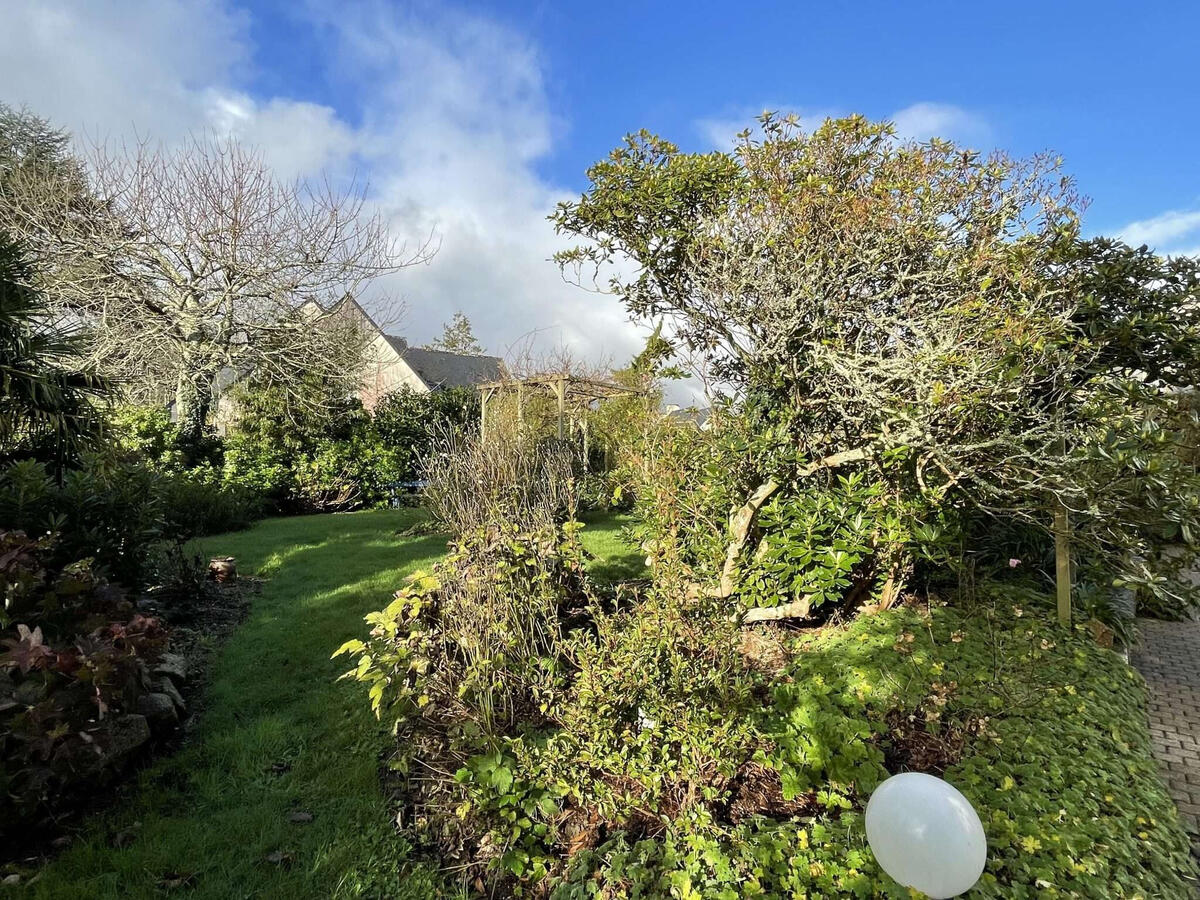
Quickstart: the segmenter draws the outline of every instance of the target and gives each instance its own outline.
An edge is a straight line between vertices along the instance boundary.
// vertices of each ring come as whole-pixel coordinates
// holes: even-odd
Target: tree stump
[[[215,557],[210,560],[208,574],[210,579],[220,583],[228,581],[235,580],[237,576],[236,561],[235,557]]]

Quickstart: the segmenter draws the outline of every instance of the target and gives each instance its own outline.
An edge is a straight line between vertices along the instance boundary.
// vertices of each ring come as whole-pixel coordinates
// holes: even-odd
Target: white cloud
[[[305,102],[275,98],[260,104],[244,93],[211,90],[206,93],[205,122],[216,134],[236,137],[239,141],[260,148],[267,163],[280,178],[288,180],[324,171],[343,169],[356,152],[361,137],[341,121],[331,107]]]
[[[1148,245],[1153,248],[1166,252],[1182,238],[1195,239],[1194,233],[1200,230],[1200,210],[1192,211],[1168,211],[1151,218],[1133,222],[1121,229],[1117,234],[1120,239],[1133,246]]]
[[[987,123],[981,116],[950,104],[922,102],[905,107],[888,117],[895,125],[898,135],[904,138],[921,141],[936,137],[968,143],[987,139],[991,133]]]
[[[557,202],[573,195],[540,178],[535,163],[550,150],[559,124],[550,113],[538,51],[518,34],[479,17],[449,12],[424,17],[418,22],[390,8],[375,5],[364,11],[314,12],[338,41],[331,60],[357,83],[372,85],[365,111],[361,151],[371,174],[375,201],[390,215],[394,228],[418,240],[433,229],[441,245],[430,265],[398,273],[389,283],[408,302],[408,327],[418,341],[435,335],[457,308],[466,312],[486,346],[500,352],[530,330],[542,329],[544,341],[562,342],[584,356],[625,358],[635,352],[641,339],[615,298],[589,293],[564,283],[550,256],[563,245],[546,218]]]
[[[214,0],[187,2],[149,1],[76,3],[59,0],[5,3],[5,27],[0,30],[0,97],[10,104],[22,104],[62,125],[100,137],[130,136],[133,131],[171,141],[204,124],[205,87],[226,87],[249,62],[245,19]]]

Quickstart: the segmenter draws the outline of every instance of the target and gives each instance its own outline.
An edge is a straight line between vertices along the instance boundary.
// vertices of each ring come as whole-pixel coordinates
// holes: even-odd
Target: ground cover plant
[[[1053,624],[1050,600],[1026,585],[993,585],[968,609],[938,603],[896,609],[820,631],[714,629],[711,618],[648,599],[564,641],[574,670],[569,685],[551,667],[540,682],[540,705],[495,731],[495,719],[453,713],[444,694],[445,668],[431,652],[429,622],[444,566],[411,581],[387,610],[370,615],[374,637],[348,647],[358,665],[350,674],[372,686],[372,701],[401,740],[389,763],[414,779],[399,795],[400,816],[427,857],[460,872],[463,889],[563,897],[909,896],[878,870],[865,842],[861,808],[871,789],[890,772],[916,770],[943,775],[967,794],[983,817],[989,840],[989,867],[973,895],[1003,897],[1184,896],[1195,881],[1186,838],[1149,753],[1141,677],[1081,628],[1069,633]]]

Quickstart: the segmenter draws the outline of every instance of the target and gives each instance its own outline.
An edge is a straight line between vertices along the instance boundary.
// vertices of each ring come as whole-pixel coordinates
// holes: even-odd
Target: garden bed
[[[972,800],[988,836],[988,864],[971,897],[1188,897],[1198,881],[1186,838],[1150,753],[1142,678],[1113,652],[1096,646],[1082,626],[1070,633],[1052,624],[1052,608],[1031,591],[999,589],[970,612],[938,604],[883,612],[843,626],[805,632],[759,628],[759,643],[771,645],[772,673],[747,660],[739,707],[654,708],[617,672],[608,672],[608,723],[589,734],[566,726],[507,738],[494,757],[469,762],[469,817],[508,823],[465,851],[473,881],[495,895],[577,897],[911,896],[878,869],[865,838],[862,813],[871,791],[887,774],[919,770],[943,776]]]
[[[82,824],[92,815],[128,802],[136,787],[132,775],[163,756],[177,751],[199,723],[203,709],[212,654],[244,619],[250,607],[251,597],[261,590],[261,579],[246,578],[221,584],[205,584],[200,595],[188,598],[188,602],[165,605],[146,598],[138,602],[139,613],[157,618],[168,626],[167,651],[156,661],[143,668],[143,688],[150,692],[140,697],[136,715],[119,717],[120,722],[138,718],[147,724],[139,730],[126,728],[120,757],[96,764],[97,771],[53,801],[52,814],[28,823],[5,842],[0,862],[15,872],[26,871],[69,846]],[[128,831],[117,837],[117,847],[128,839]],[[160,708],[154,702],[166,698]]]

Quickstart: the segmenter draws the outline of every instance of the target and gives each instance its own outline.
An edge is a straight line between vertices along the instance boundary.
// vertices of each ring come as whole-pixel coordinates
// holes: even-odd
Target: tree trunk
[[[212,377],[202,372],[190,372],[180,374],[177,382],[176,399],[177,422],[180,442],[185,446],[194,446],[203,435],[212,403],[213,390]]]

